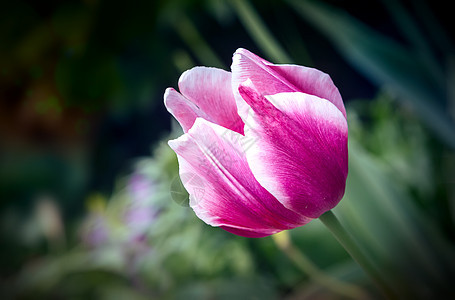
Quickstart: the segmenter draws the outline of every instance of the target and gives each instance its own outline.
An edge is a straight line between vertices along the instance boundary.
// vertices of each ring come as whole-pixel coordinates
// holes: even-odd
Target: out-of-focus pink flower
[[[95,248],[100,247],[107,244],[109,240],[110,232],[107,222],[105,218],[102,214],[93,212],[89,215],[82,228],[81,238],[83,243],[87,246],[91,248]]]
[[[128,185],[129,198],[128,205],[123,216],[123,220],[128,230],[130,237],[134,240],[141,240],[143,235],[152,224],[156,217],[156,211],[151,200],[155,192],[155,184],[145,176],[138,173],[134,173],[129,180]]]
[[[244,49],[239,49],[234,53],[231,73],[216,68],[196,67],[183,73],[179,81],[179,92],[171,88],[166,90],[164,97],[166,108],[179,122],[186,134],[168,143],[178,156],[180,174],[192,173],[204,180],[205,191],[199,196],[191,192],[191,186],[184,186],[190,192],[190,204],[197,216],[210,225],[220,227],[235,234],[248,237],[261,237],[303,225],[336,206],[344,194],[348,165],[347,137],[348,133],[345,108],[339,92],[328,75],[315,69],[294,65],[274,65]]]

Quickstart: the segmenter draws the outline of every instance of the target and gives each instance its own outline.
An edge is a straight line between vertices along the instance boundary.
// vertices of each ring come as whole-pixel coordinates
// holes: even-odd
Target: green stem
[[[351,256],[362,268],[372,279],[382,291],[388,299],[395,299],[393,291],[389,288],[388,284],[382,279],[376,268],[372,265],[370,261],[363,253],[355,242],[350,234],[346,231],[332,211],[328,211],[319,217],[322,222],[331,232],[334,236]]]
[[[291,240],[287,231],[283,231],[272,236],[275,243],[288,257],[291,260],[306,274],[314,281],[332,291],[343,296],[353,299],[369,299],[368,295],[360,287],[338,280],[338,279],[328,275],[315,265],[306,255],[293,245]]]

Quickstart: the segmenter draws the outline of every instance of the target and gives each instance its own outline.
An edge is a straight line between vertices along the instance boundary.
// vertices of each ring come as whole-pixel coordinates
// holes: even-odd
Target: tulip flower
[[[198,217],[208,224],[245,237],[263,237],[285,230],[304,225],[336,206],[344,194],[348,167],[347,137],[348,133],[345,108],[338,90],[328,75],[316,69],[294,65],[275,65],[244,49],[238,49],[234,55],[230,72],[215,68],[196,67],[183,73],[178,82],[180,93],[170,87],[166,91],[164,97],[166,107],[182,126],[184,134],[175,140],[169,141],[169,145],[177,154],[180,174],[193,174],[204,181],[204,193],[194,193],[190,183],[182,182],[190,195],[190,205]]]

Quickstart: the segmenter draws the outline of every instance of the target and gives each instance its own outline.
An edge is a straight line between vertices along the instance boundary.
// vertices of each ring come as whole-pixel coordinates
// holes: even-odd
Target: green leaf
[[[377,85],[385,87],[397,95],[402,103],[411,106],[430,129],[443,141],[455,149],[455,127],[453,121],[446,112],[446,92],[441,88],[441,83],[431,76],[431,72],[417,54],[391,39],[373,30],[347,14],[343,11],[327,5],[311,1],[304,1],[288,0],[289,4],[305,19],[322,32],[331,40],[345,58],[358,70]]]
[[[447,280],[454,271],[453,259],[451,259],[452,247],[427,217],[413,205],[412,200],[400,184],[388,177],[381,164],[361,148],[357,141],[351,139],[349,144],[350,154],[349,174],[345,197],[335,210],[344,224],[383,273],[384,278],[388,279],[403,296],[408,297],[416,294],[428,292],[427,290],[440,291],[449,286]]]

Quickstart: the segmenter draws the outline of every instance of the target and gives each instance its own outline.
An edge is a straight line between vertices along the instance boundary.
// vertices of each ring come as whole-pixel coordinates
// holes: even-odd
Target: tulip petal
[[[226,231],[227,231],[236,235],[237,235],[250,238],[258,238],[268,236],[279,232],[282,230],[272,230],[268,229],[264,230],[260,230],[256,229],[254,230],[246,228],[235,227],[223,226],[225,225],[219,227]]]
[[[184,132],[187,132],[193,125],[197,117],[201,117],[206,119],[210,119],[203,111],[188,99],[172,88],[168,88],[165,92],[164,97],[164,102],[167,109],[175,118],[180,124]]]
[[[259,57],[245,49],[240,48],[234,54],[231,68],[232,72],[232,86],[234,91],[237,91],[240,84],[249,79],[251,80],[262,95],[272,95],[284,92],[300,92],[315,96],[332,102],[346,118],[346,113],[342,98],[337,88],[334,84],[329,75],[316,69],[297,65],[279,65],[273,64]],[[238,93],[234,92],[239,113],[243,120],[248,114],[249,107],[243,100]]]
[[[243,133],[243,123],[238,114],[234,96],[232,91],[231,78],[231,73],[217,68],[201,67],[195,67],[183,73],[179,80],[179,88],[181,95],[173,89],[168,89],[165,94],[165,104],[168,110],[180,123],[185,133],[193,124],[197,117],[201,117],[212,122],[237,132]]]
[[[190,205],[200,219],[213,226],[219,226],[224,229],[239,235],[250,237],[257,237],[270,235],[285,229],[289,229],[306,224],[311,220],[286,208],[264,188],[256,180],[248,166],[243,148],[244,136],[202,119],[198,118],[191,129],[185,134],[175,140],[169,141],[169,145],[178,155],[180,175],[183,183],[190,195]],[[193,180],[184,180],[190,173]]]
[[[302,93],[282,93],[265,97],[258,93],[250,80],[239,86],[239,93],[252,109],[245,123],[245,138],[250,138],[256,141],[246,153],[248,163],[256,179],[287,208],[299,212],[308,217],[317,218],[323,213],[333,208],[341,199],[344,193],[348,168],[347,143],[347,123],[343,114],[329,101],[310,95]]]

